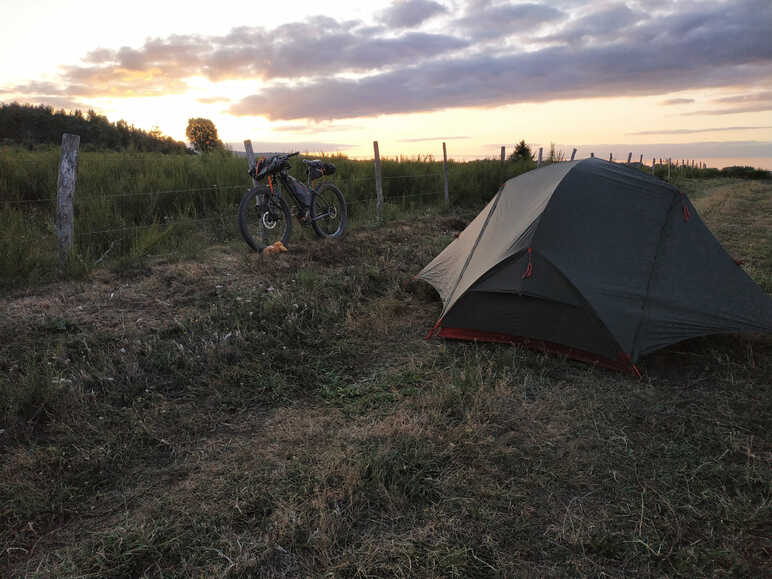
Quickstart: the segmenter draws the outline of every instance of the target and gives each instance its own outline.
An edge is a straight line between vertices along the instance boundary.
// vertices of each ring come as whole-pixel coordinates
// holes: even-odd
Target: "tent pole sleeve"
[[[640,349],[639,343],[640,332],[645,320],[648,310],[651,287],[657,265],[657,262],[661,252],[667,228],[670,221],[670,216],[680,198],[680,193],[675,191],[671,204],[668,209],[662,226],[660,232],[646,287],[646,292],[642,301],[639,320],[633,337],[631,357],[631,361],[637,361]]]
[[[502,185],[499,190],[483,225],[468,256],[467,257],[459,275],[448,298],[448,303],[452,303],[452,299],[476,249],[482,236],[486,230],[491,217],[495,211],[499,200],[505,186]],[[446,308],[444,307],[437,324],[442,320],[446,312]]]

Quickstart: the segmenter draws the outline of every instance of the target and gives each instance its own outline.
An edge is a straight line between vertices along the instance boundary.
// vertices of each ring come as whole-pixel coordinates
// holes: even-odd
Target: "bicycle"
[[[307,180],[305,184],[288,174],[290,167],[289,159],[300,153],[296,152],[288,154],[278,154],[262,160],[248,172],[255,181],[261,181],[267,178],[268,185],[259,184],[247,191],[240,203],[238,220],[241,233],[247,244],[254,250],[259,252],[278,241],[286,245],[292,230],[291,212],[282,190],[286,192],[295,205],[297,217],[301,224],[312,226],[317,236],[324,238],[340,238],[344,233],[347,221],[347,205],[341,192],[333,183],[325,182],[316,189],[312,182],[321,177],[335,173],[335,165],[317,160],[302,160],[306,166]]]

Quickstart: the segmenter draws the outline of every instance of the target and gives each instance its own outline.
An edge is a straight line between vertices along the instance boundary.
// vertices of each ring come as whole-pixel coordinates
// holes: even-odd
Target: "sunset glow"
[[[248,137],[257,150],[290,149],[372,156],[372,140],[379,140],[382,155],[441,154],[442,141],[457,159],[499,155],[500,147],[523,139],[537,147],[604,155],[712,159],[729,157],[772,169],[772,4],[762,0],[730,2],[581,2],[569,1],[514,3],[471,0],[452,2],[413,0],[368,3],[336,2],[324,6],[323,16],[318,2],[295,2],[285,8],[272,3],[209,2],[164,3],[143,1],[115,5],[117,13],[98,2],[79,2],[77,12],[60,1],[31,0],[23,4],[2,0],[0,101],[49,104],[55,108],[96,110],[114,121],[121,119],[148,130],[154,127],[182,141],[189,117],[212,118],[224,142],[238,145]],[[30,42],[42,36],[51,42]]]

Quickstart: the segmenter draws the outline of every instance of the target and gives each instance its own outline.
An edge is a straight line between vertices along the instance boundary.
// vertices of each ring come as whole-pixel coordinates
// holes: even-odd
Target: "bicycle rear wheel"
[[[255,251],[261,251],[267,246],[279,241],[286,245],[290,236],[292,224],[289,207],[286,202],[281,196],[273,194],[267,187],[260,185],[251,189],[245,194],[240,203],[238,220],[241,233],[247,244]]]
[[[324,183],[313,195],[310,211],[311,223],[318,236],[337,238],[341,237],[344,233],[347,222],[347,208],[345,200],[340,190],[334,185],[330,183]]]

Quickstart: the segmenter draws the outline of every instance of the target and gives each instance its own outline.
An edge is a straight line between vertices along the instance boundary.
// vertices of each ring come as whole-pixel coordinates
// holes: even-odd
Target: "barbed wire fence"
[[[64,134],[60,154],[56,197],[42,197],[2,200],[3,207],[20,208],[35,206],[56,208],[56,237],[60,263],[66,264],[72,253],[76,239],[80,242],[102,236],[102,251],[97,263],[104,260],[121,238],[151,229],[166,230],[177,225],[196,226],[219,221],[224,229],[235,224],[238,213],[237,204],[240,197],[234,194],[249,189],[246,183],[132,192],[101,193],[80,198],[75,195],[78,166],[79,136]],[[351,190],[364,187],[371,192],[369,196],[359,196],[347,199],[347,205],[358,220],[378,224],[384,221],[384,207],[389,210],[419,206],[450,206],[447,148],[444,142],[441,170],[418,174],[395,174],[383,175],[378,144],[374,141],[373,174],[369,176],[350,176],[341,179],[341,185]],[[231,198],[231,205],[211,207],[187,214],[181,214],[148,223],[87,228],[75,230],[75,208],[96,202],[108,202],[126,199],[155,200],[166,197],[185,198],[201,202],[207,198],[216,198],[223,195]],[[391,186],[392,194],[384,197],[384,183],[429,179],[431,191],[394,194]],[[651,158],[651,173],[666,166],[668,179],[673,169],[707,167],[704,163],[682,160],[673,164],[671,159]],[[547,160],[543,160],[543,148],[539,148],[535,166],[568,160],[566,155],[555,156],[553,150]],[[116,152],[116,157],[105,161],[123,165],[130,161],[148,162],[152,159],[131,157],[129,153],[124,159]],[[505,147],[501,146],[500,159],[491,156],[490,161],[505,161]],[[254,166],[254,155],[248,155],[247,164]],[[245,150],[251,154],[251,143],[245,140]],[[643,155],[639,155],[638,165],[643,169]],[[573,148],[570,160],[574,160],[577,149]],[[627,164],[631,164],[632,153],[628,153]],[[426,160],[435,161],[431,155],[425,155]],[[120,215],[112,215],[118,221],[122,220]],[[610,153],[609,161],[615,160]]]

